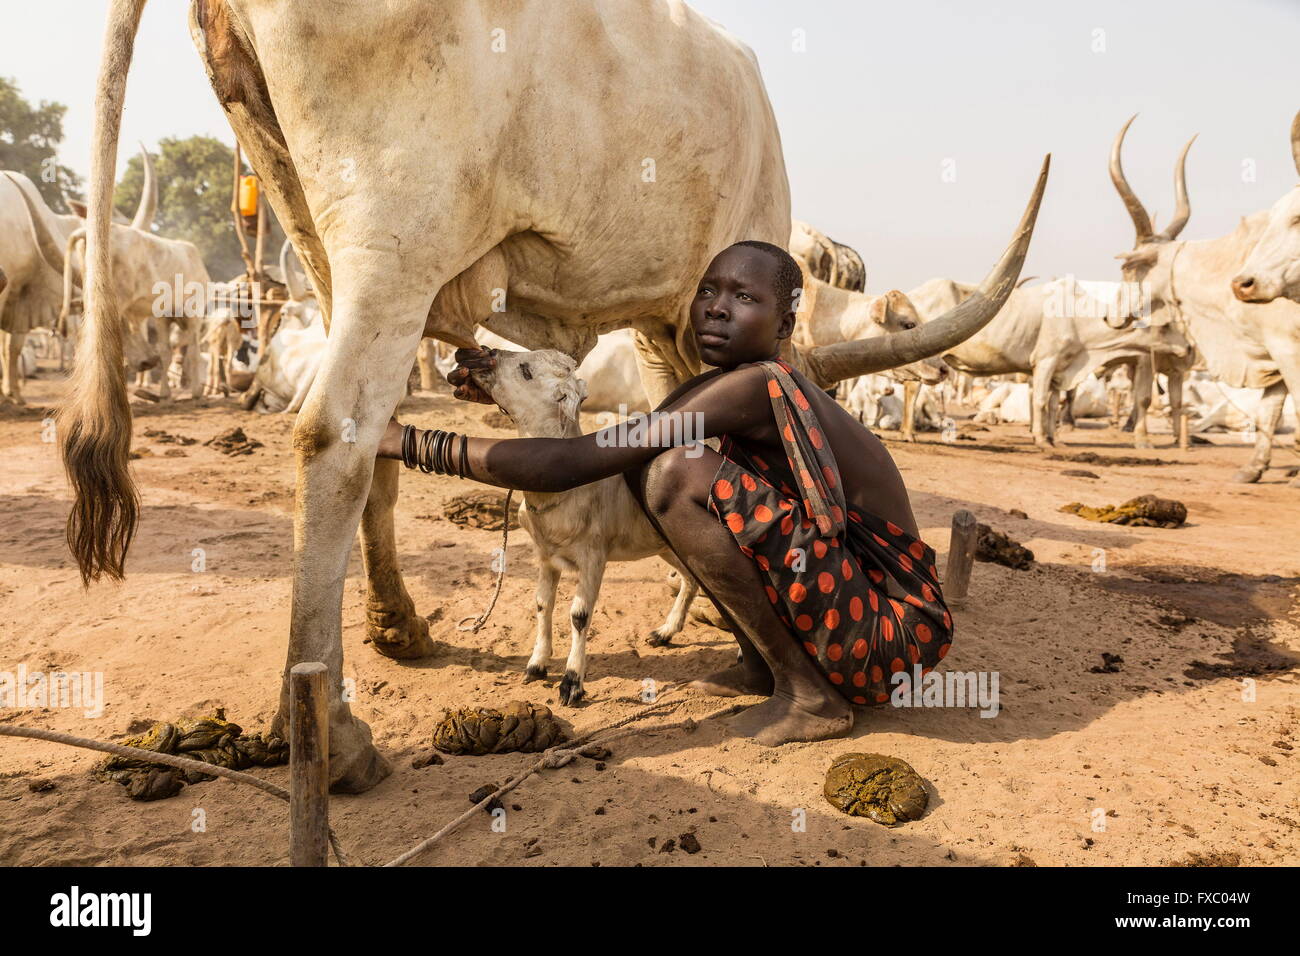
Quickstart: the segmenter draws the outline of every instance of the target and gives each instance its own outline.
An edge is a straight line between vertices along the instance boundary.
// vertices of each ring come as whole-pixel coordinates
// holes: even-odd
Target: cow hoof
[[[672,646],[671,635],[667,635],[661,634],[657,629],[650,633],[646,640],[646,644],[653,647],[665,647]]]
[[[330,752],[329,756],[330,792],[355,794],[365,792],[374,787],[391,773],[391,766],[372,744],[369,726],[353,717],[350,722],[342,725],[331,724],[329,731]]]
[[[1232,475],[1231,481],[1235,483],[1255,483],[1259,481],[1263,473],[1263,469],[1246,467],[1239,470]]]
[[[547,667],[531,665],[526,668],[524,678],[524,684],[546,679],[548,674]]]
[[[1134,449],[1150,449],[1154,447],[1153,443],[1147,438],[1135,438],[1134,443]]]
[[[1288,483],[1288,487],[1295,488],[1300,488],[1300,474],[1299,474]]]
[[[585,692],[580,676],[568,670],[561,681],[559,689],[559,695],[561,703],[567,706],[577,706],[585,696]]]
[[[367,638],[378,653],[392,659],[403,660],[416,659],[431,656],[435,651],[435,644],[429,636],[428,622],[415,613],[413,606],[409,605],[401,611],[390,611],[374,607],[367,607]]]

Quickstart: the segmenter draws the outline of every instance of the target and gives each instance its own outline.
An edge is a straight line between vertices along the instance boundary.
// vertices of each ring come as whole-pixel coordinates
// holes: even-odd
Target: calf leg
[[[682,631],[685,625],[690,607],[699,592],[699,584],[674,555],[668,554],[660,556],[678,571],[678,590],[667,617],[661,625],[652,631],[648,643],[652,646],[668,646],[671,642],[671,638]]]
[[[525,683],[546,678],[548,663],[552,652],[553,628],[552,620],[560,573],[540,551],[537,557],[539,566],[536,593],[536,631],[534,647],[525,670]]]
[[[392,459],[383,459],[376,462],[361,522],[361,535],[363,562],[367,578],[367,635],[373,648],[381,654],[394,659],[414,659],[430,656],[434,651],[427,621],[418,614],[404,584],[396,551],[394,511],[398,494],[400,462]]]
[[[575,707],[586,694],[583,684],[587,660],[586,648],[587,636],[606,565],[605,554],[589,554],[579,569],[578,588],[570,607],[571,631],[571,645],[564,675],[560,683],[559,696],[562,703]]]

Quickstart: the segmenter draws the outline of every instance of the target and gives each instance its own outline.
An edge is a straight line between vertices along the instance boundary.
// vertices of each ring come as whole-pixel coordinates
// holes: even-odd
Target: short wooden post
[[[328,866],[328,753],[327,668],[322,662],[296,664],[290,671],[290,862],[292,866]]]
[[[943,597],[947,603],[960,603],[966,597],[977,544],[977,519],[970,510],[960,509],[953,514],[948,560],[943,585]]]
[[[1190,415],[1188,409],[1180,409],[1180,415],[1177,423],[1178,445],[1179,449],[1185,451],[1189,450],[1190,446]]]

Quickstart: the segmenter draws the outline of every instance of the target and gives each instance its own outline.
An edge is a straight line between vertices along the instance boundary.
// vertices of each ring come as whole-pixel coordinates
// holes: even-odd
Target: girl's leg
[[[761,658],[770,676],[772,697],[735,718],[733,728],[770,746],[792,741],[824,739],[846,735],[853,727],[852,710],[791,635],[764,594],[764,580],[754,563],[739,551],[731,534],[707,508],[709,489],[721,459],[712,449],[692,449],[674,448],[656,457],[647,465],[624,475],[647,515],[677,555],[727,616],[744,651],[744,663],[699,681],[700,690],[730,694],[764,692],[769,680],[756,665]]]

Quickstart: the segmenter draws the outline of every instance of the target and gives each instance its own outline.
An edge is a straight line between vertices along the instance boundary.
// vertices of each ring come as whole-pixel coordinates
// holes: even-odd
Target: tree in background
[[[163,138],[159,143],[159,152],[152,153],[159,189],[159,200],[153,231],[168,238],[189,240],[198,248],[211,277],[217,281],[225,281],[245,271],[231,214],[233,149],[215,138],[204,136],[193,136],[185,139]],[[115,191],[114,204],[127,217],[133,216],[140,198],[143,182],[143,163],[138,153],[131,157]],[[268,228],[265,244],[266,263],[274,264],[285,236],[268,208]]]
[[[63,138],[63,120],[67,106],[56,102],[42,101],[35,108],[22,96],[15,81],[0,76],[0,168],[19,172],[27,176],[37,187],[51,208],[63,212],[71,212],[63,203],[61,192],[65,190],[75,198],[80,198],[80,178],[71,170],[57,163],[57,147]]]

